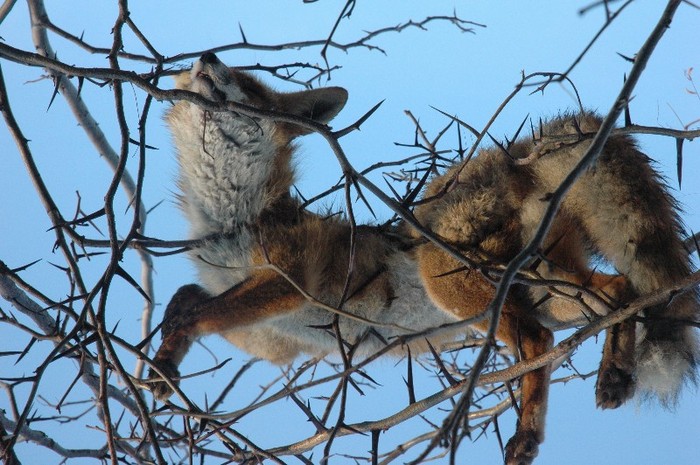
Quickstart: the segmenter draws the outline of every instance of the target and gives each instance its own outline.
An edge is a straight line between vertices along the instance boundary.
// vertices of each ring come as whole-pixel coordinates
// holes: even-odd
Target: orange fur
[[[344,344],[375,350],[394,337],[482,315],[494,298],[494,286],[479,270],[467,268],[416,232],[405,228],[353,227],[344,220],[324,218],[303,210],[291,194],[293,138],[306,132],[297,127],[229,112],[207,112],[187,102],[178,102],[167,116],[179,152],[183,208],[192,222],[194,238],[216,234],[191,253],[204,284],[183,286],[168,304],[163,323],[163,342],[154,359],[157,369],[151,372],[149,382],[156,397],[165,400],[172,391],[160,378],[156,371],[177,378],[177,367],[195,338],[217,332],[242,349],[276,363],[290,363],[300,352],[320,356],[338,348],[335,334],[327,329],[335,320]],[[549,289],[513,285],[504,305],[496,335],[518,357],[527,361],[544,353],[553,345],[552,328],[574,325],[608,311],[618,303],[689,271],[678,250],[678,229],[673,203],[644,158],[627,138],[613,138],[601,158],[601,164],[576,183],[551,228],[533,270],[546,279],[562,280],[591,289],[598,297],[587,294],[581,298],[586,305],[577,306],[568,299],[551,298],[534,307]],[[553,121],[539,140],[519,141],[509,149],[510,158],[535,160],[521,166],[497,150],[485,151],[464,166],[456,166],[431,181],[415,214],[422,224],[459,250],[487,255],[494,264],[508,263],[530,237],[539,221],[547,195],[582,155],[598,122],[593,115],[581,114],[573,130],[568,116]],[[287,94],[276,93],[248,75],[225,67],[213,54],[205,54],[187,77],[179,77],[176,84],[212,100],[233,100],[267,110],[275,110],[326,123],[343,107],[347,94],[337,88]],[[546,366],[525,374],[521,380],[521,405],[517,431],[506,447],[507,465],[531,464],[544,437],[544,424],[551,367]],[[628,321],[608,331],[597,389],[598,405],[614,408],[631,396],[635,386],[635,323]],[[593,272],[589,265],[591,247],[608,257],[629,276],[614,276]],[[666,343],[668,339],[687,343],[691,337],[662,327],[648,341]],[[696,310],[691,297],[665,314],[686,316]],[[641,192],[651,199],[639,206],[628,203]],[[680,355],[693,362],[688,345],[676,344]],[[667,265],[656,265],[654,261],[669,255],[676,257]],[[662,238],[666,241],[649,248],[648,237]],[[655,211],[659,216],[648,220],[645,208]],[[485,330],[490,322],[482,320],[475,328]]]

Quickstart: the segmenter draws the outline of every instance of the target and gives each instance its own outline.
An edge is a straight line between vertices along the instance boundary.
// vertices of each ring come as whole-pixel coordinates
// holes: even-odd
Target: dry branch
[[[419,153],[397,161],[383,160],[361,171],[351,165],[340,138],[359,129],[371,116],[378,105],[347,127],[336,131],[313,121],[231,102],[215,103],[189,91],[160,89],[158,78],[172,72],[167,67],[198,56],[204,51],[190,51],[171,57],[163,56],[130,16],[126,0],[120,0],[109,47],[90,44],[51,21],[42,0],[28,0],[35,53],[0,41],[0,58],[46,70],[91,144],[115,171],[98,216],[83,215],[80,208],[72,221],[65,218],[45,184],[23,132],[14,116],[0,66],[0,109],[54,229],[56,248],[63,257],[70,291],[57,302],[20,278],[19,273],[0,262],[0,295],[31,323],[22,323],[11,313],[0,309],[0,322],[25,335],[28,347],[3,356],[17,355],[20,363],[35,340],[52,342],[52,351],[35,365],[26,365],[30,377],[2,382],[10,402],[9,412],[0,410],[0,457],[8,463],[19,462],[13,450],[16,441],[26,441],[54,451],[64,458],[93,458],[114,463],[168,463],[180,453],[183,462],[207,458],[256,462],[265,458],[280,464],[284,455],[294,455],[307,464],[312,462],[303,455],[325,444],[320,460],[326,462],[335,452],[339,437],[372,433],[372,461],[390,464],[409,450],[424,446],[426,458],[445,435],[467,425],[465,433],[483,430],[513,404],[507,393],[511,382],[530,370],[563,360],[581,344],[612,325],[698,285],[700,272],[673,287],[641,298],[602,318],[590,312],[591,322],[540,357],[514,364],[500,355],[494,358],[493,326],[484,339],[465,338],[461,345],[479,350],[477,360],[465,368],[463,356],[445,354],[424,366],[425,371],[435,369],[442,387],[433,387],[431,396],[415,398],[413,363],[409,363],[409,405],[383,418],[346,424],[349,393],[374,383],[366,369],[370,363],[398,351],[409,342],[463,328],[498,313],[511,283],[548,286],[553,293],[581,306],[584,288],[567,283],[546,281],[520,268],[538,253],[539,244],[569,185],[593,162],[608,135],[616,133],[660,135],[682,141],[700,137],[700,129],[680,130],[631,124],[617,130],[611,127],[630,100],[632,90],[680,2],[672,0],[660,22],[636,57],[629,76],[583,162],[556,192],[537,236],[507,268],[485,263],[480,255],[469,256],[445,243],[417,222],[410,210],[427,177],[445,160],[449,151],[439,148],[449,128],[457,128],[459,158],[468,160],[479,148],[496,119],[518,93],[533,86],[542,91],[551,83],[564,81],[631,1],[611,12],[606,1],[607,21],[564,73],[534,73],[524,76],[480,131],[453,116],[432,140],[414,117],[416,141],[410,147]],[[275,379],[262,381],[258,395],[241,410],[218,412],[236,384],[247,381],[249,366],[245,364],[211,405],[200,406],[174,385],[181,406],[171,403],[159,409],[147,402],[149,395],[140,390],[143,365],[153,366],[146,350],[153,333],[150,323],[153,306],[152,255],[178,253],[200,242],[143,237],[148,212],[141,201],[147,148],[146,124],[152,100],[167,101],[187,100],[211,111],[228,111],[295,124],[321,135],[334,153],[344,175],[334,186],[306,202],[305,206],[343,188],[347,215],[355,228],[352,197],[354,192],[372,208],[367,192],[465,266],[476,267],[497,287],[499,294],[487,313],[471,320],[410,335],[391,341],[377,353],[359,360],[336,330],[341,361],[330,376],[319,370],[325,366],[316,359]],[[52,407],[59,409],[77,384],[87,387],[105,442],[83,450],[65,447],[35,426],[32,411],[37,407],[45,369],[62,358],[71,358],[77,366],[74,382]],[[376,42],[379,37],[409,29],[425,29],[431,23],[447,23],[466,33],[484,25],[460,19],[457,15],[432,16],[366,32],[354,42],[340,43],[334,39],[339,26],[349,15],[356,2],[348,0],[325,38],[272,44],[250,42],[241,29],[242,41],[213,47],[207,51],[253,50],[270,52],[303,48],[318,48],[327,60],[327,51],[361,49],[385,52]],[[119,264],[129,248],[137,250],[142,263],[140,287],[145,294],[140,343],[126,340],[106,324],[114,277],[130,278]],[[234,427],[243,418],[289,398],[315,430],[300,441],[265,448]],[[113,95],[114,115],[119,124],[118,139],[102,132],[97,119],[79,93],[84,82],[110,86]],[[338,68],[327,61],[324,66],[301,62],[273,66],[253,65],[244,68],[263,70],[285,79],[308,85]],[[49,38],[49,31],[88,53],[107,56],[109,67],[77,67],[57,59]],[[406,192],[392,198],[367,178],[372,171],[412,164],[405,172]],[[425,418],[428,430],[381,450],[378,433],[417,418]],[[145,102],[139,121],[137,141],[125,115],[124,83],[140,89]],[[81,258],[104,248],[110,252],[97,283],[83,277]],[[134,212],[126,235],[118,231],[114,203],[121,190],[129,200]],[[106,224],[108,239],[94,239],[78,232],[78,226],[102,216]],[[150,55],[134,53],[123,49],[122,32],[131,31]],[[427,421],[427,414],[461,395],[448,419],[439,411],[441,426]],[[125,167],[131,143],[138,144],[139,170],[134,179]],[[473,132],[477,140],[469,149],[462,146],[461,127]],[[14,396],[15,383],[30,385],[29,394],[19,402]],[[123,352],[139,361],[132,375],[122,365]],[[9,0],[0,7],[0,24],[17,4]],[[155,68],[145,73],[134,72],[126,65],[152,64]],[[471,404],[475,391],[490,405],[477,409]],[[310,404],[321,388],[325,390],[322,407]],[[329,312],[345,315],[342,298]],[[298,68],[313,73],[310,79],[296,78]],[[692,251],[699,241],[700,232],[686,241]],[[319,305],[304,289],[297,288],[312,304]],[[70,424],[80,423],[79,415],[65,421]],[[226,360],[204,373],[222,368]],[[109,140],[119,140],[116,149]]]

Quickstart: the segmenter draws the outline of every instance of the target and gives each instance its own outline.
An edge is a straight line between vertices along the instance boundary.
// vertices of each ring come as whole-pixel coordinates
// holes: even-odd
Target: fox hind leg
[[[626,276],[635,295],[643,295],[673,285],[690,274],[691,265],[682,240],[682,229],[674,200],[643,155],[626,145],[617,145],[613,142],[612,147],[602,154],[595,171],[573,189],[579,201],[581,221],[597,250]],[[656,396],[663,404],[672,404],[684,382],[694,378],[698,351],[694,329],[683,322],[696,320],[700,309],[697,295],[690,292],[675,297],[667,304],[645,309],[644,332],[637,347],[634,374],[639,389],[643,394]],[[590,185],[597,189],[585,189]]]
[[[631,318],[619,324],[615,325],[607,330],[603,353],[596,384],[596,403],[599,408],[606,409],[613,409],[618,407],[634,395],[635,387],[635,378],[634,374],[636,365],[636,336],[635,332],[636,322]]]
[[[449,273],[460,268],[460,264],[449,257],[432,244],[424,244],[418,251],[421,277],[428,293],[435,305],[461,319],[467,319],[483,313],[494,296],[494,287],[476,270],[468,270]],[[525,373],[521,379],[520,415],[515,435],[507,442],[506,452],[506,465],[530,465],[538,453],[539,444],[544,440],[544,426],[548,395],[551,367],[547,365]],[[514,354],[524,360],[530,360],[544,353],[553,346],[553,334],[538,322],[530,311],[529,299],[517,296],[517,291],[511,293],[504,306],[495,337],[506,344]],[[487,331],[489,325],[488,320],[474,325],[478,330]]]
[[[531,463],[537,455],[539,446],[544,440],[544,429],[551,370],[551,366],[547,365],[524,374],[521,379],[520,415],[515,435],[508,442],[505,449],[506,465],[526,465]],[[533,318],[527,315],[520,315],[516,316],[504,312],[499,323],[497,337],[512,348],[516,346],[522,360],[528,360],[543,354],[552,347],[553,341],[552,333],[541,325]]]
[[[629,282],[624,276],[607,274],[591,271],[588,264],[589,258],[585,252],[584,238],[570,218],[564,214],[559,217],[550,234],[551,239],[545,245],[547,260],[538,267],[538,271],[546,278],[564,280],[586,287],[607,303],[601,307],[596,299],[589,299],[584,293],[580,296],[594,314],[603,314],[623,302],[629,301],[633,297]],[[636,355],[635,322],[630,320],[614,326],[606,331],[606,337],[596,385],[596,403],[601,408],[616,408],[633,396],[635,388],[635,379]],[[564,317],[573,311],[573,315],[579,311],[567,301],[558,302],[556,298],[546,303],[550,319],[554,316]],[[588,319],[595,315],[586,315]]]

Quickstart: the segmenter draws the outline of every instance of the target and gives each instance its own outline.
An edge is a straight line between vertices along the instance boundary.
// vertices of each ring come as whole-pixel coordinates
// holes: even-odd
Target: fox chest
[[[211,113],[194,110],[190,127],[183,128],[183,138],[189,141],[180,153],[180,186],[183,193],[184,209],[193,227],[193,235],[203,235],[234,229],[236,225],[252,221],[264,207],[266,199],[266,188],[269,183],[277,149],[274,140],[274,126],[269,123],[230,117],[227,113]]]

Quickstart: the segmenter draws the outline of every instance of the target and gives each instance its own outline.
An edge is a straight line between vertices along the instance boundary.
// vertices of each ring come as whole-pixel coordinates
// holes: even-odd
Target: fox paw
[[[613,409],[617,408],[633,396],[635,388],[635,383],[633,373],[629,369],[619,366],[614,362],[605,363],[605,360],[599,369],[596,387],[596,403],[599,408],[604,409]]]
[[[173,391],[171,387],[154,369],[150,369],[146,383],[155,398],[160,401],[165,401],[172,395]],[[170,378],[175,385],[179,384],[177,378],[179,378],[180,374],[175,364],[169,361],[159,361],[156,362],[159,369],[166,377]]]
[[[538,440],[538,436],[533,430],[519,430],[508,442],[505,449],[505,465],[530,465],[538,454],[540,441]]]

